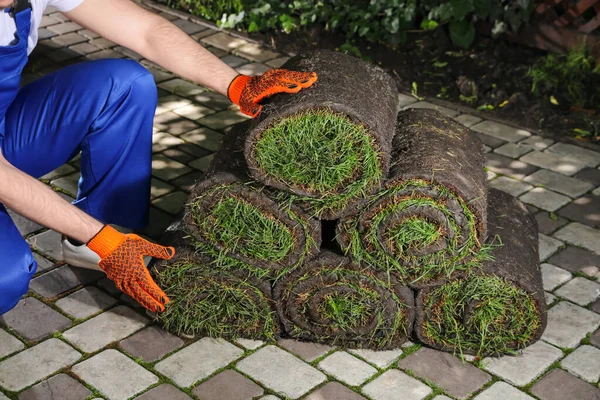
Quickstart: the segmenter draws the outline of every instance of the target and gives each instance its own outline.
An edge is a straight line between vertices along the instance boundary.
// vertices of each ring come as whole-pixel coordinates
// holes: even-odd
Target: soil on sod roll
[[[370,270],[360,266],[343,257],[324,250],[317,259],[308,262],[302,267],[283,277],[275,286],[273,294],[278,314],[286,335],[298,339],[355,348],[386,349],[396,348],[406,340],[411,331],[414,318],[414,298],[411,290],[399,284],[393,273],[388,275]]]
[[[168,241],[178,249],[175,257],[170,260],[156,260],[150,266],[150,271],[157,284],[164,290],[170,300],[164,312],[158,314],[157,318],[167,331],[190,336],[204,336],[234,339],[240,337],[267,340],[274,340],[279,337],[280,329],[271,295],[271,287],[269,282],[262,280],[242,269],[231,271],[215,268],[213,259],[203,256],[188,244],[184,232],[175,230],[171,235],[175,235],[175,240]]]
[[[460,275],[481,263],[488,255],[487,251],[479,252],[486,237],[487,199],[485,165],[482,144],[474,133],[453,119],[433,110],[423,109],[410,109],[398,113],[392,152],[392,162],[389,175],[382,190],[373,196],[367,207],[339,221],[337,239],[346,254],[377,269],[398,271],[407,285],[417,288],[436,285],[449,279]]]
[[[446,351],[483,355],[510,354],[535,342],[541,337],[547,322],[546,306],[538,255],[538,236],[536,223],[522,203],[506,193],[490,189],[488,223],[490,238],[498,236],[503,244],[492,252],[496,260],[484,263],[483,268],[464,279],[454,280],[438,287],[424,289],[418,292],[415,331],[420,341],[432,347]]]
[[[319,250],[321,239],[321,229],[319,221],[310,217],[299,207],[288,202],[275,199],[275,195],[268,189],[250,179],[242,148],[248,125],[244,123],[237,126],[226,135],[221,149],[216,155],[204,178],[193,187],[190,198],[186,206],[183,221],[186,229],[196,240],[197,250],[215,257],[221,267],[242,268],[250,270],[259,276],[268,276],[275,278],[289,269],[299,265],[305,258],[314,256]]]
[[[245,156],[253,177],[267,185],[290,193],[295,201],[304,202],[317,217],[325,219],[335,219],[343,215],[348,206],[360,201],[379,187],[389,168],[390,152],[398,101],[398,95],[394,81],[388,74],[376,66],[349,55],[327,51],[318,51],[294,57],[284,64],[282,68],[299,71],[315,71],[318,75],[318,81],[312,86],[293,95],[278,95],[267,100],[261,113],[250,131],[245,144]]]

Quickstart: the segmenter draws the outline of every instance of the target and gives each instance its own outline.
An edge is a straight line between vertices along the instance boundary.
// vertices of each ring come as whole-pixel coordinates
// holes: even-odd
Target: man
[[[13,308],[27,291],[29,282],[37,267],[31,252],[8,215],[5,206],[28,218],[65,235],[62,245],[64,258],[70,265],[103,269],[119,288],[151,311],[162,311],[169,299],[150,277],[143,260],[144,256],[168,259],[174,255],[175,249],[153,244],[133,234],[123,234],[107,224],[113,224],[132,229],[139,229],[146,225],[150,193],[152,123],[157,100],[156,86],[150,73],[134,61],[112,59],[86,62],[72,65],[46,76],[19,89],[20,74],[37,41],[37,32],[45,6],[52,5],[76,23],[136,52],[176,74],[228,96],[245,113],[254,117],[260,112],[259,102],[266,96],[281,92],[294,93],[313,84],[317,78],[315,73],[272,70],[257,78],[240,75],[168,21],[139,7],[128,0],[0,0],[0,315]],[[71,205],[36,179],[59,167],[81,151],[81,177],[76,201]]]

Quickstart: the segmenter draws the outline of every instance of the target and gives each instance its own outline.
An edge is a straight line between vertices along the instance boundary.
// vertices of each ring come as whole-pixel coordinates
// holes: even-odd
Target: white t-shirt
[[[72,10],[84,1],[82,0],[30,0],[32,8],[31,21],[31,26],[28,41],[28,55],[32,52],[37,43],[38,37],[38,30],[44,11],[47,6],[55,6],[59,12],[67,12]],[[0,11],[0,46],[5,46],[14,44],[17,40],[15,35],[16,33],[16,25],[14,19],[10,13],[4,11]]]

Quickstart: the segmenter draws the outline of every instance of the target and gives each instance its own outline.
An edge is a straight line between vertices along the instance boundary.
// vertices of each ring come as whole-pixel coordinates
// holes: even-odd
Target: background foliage
[[[466,48],[472,44],[476,35],[474,24],[478,21],[485,20],[493,23],[493,34],[499,34],[508,30],[517,31],[522,23],[528,21],[533,7],[533,0],[300,0],[292,1],[270,0],[167,0],[171,6],[185,9],[197,15],[216,22],[223,28],[240,28],[251,32],[280,30],[289,33],[312,25],[324,26],[326,30],[333,31],[343,34],[349,39],[361,38],[373,42],[395,45],[405,41],[405,31],[412,29],[430,30],[442,27],[449,30],[450,37],[456,45]]]

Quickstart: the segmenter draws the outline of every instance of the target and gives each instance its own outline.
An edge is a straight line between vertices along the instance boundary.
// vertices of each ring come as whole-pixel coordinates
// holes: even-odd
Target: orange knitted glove
[[[106,224],[86,245],[101,258],[99,265],[106,273],[108,278],[112,280],[119,289],[133,298],[146,308],[153,312],[164,311],[164,305],[170,301],[165,293],[158,287],[151,277],[145,265],[143,256],[150,256],[162,259],[171,259],[174,255],[176,250],[172,247],[165,247],[151,243],[135,234],[123,234]]]
[[[254,76],[238,75],[230,84],[228,90],[228,97],[232,103],[238,105],[243,113],[252,117],[255,117],[261,112],[262,106],[258,104],[265,98],[278,93],[296,93],[303,89],[312,86],[317,80],[317,74],[314,72],[300,72],[281,69],[273,69],[260,76]]]

